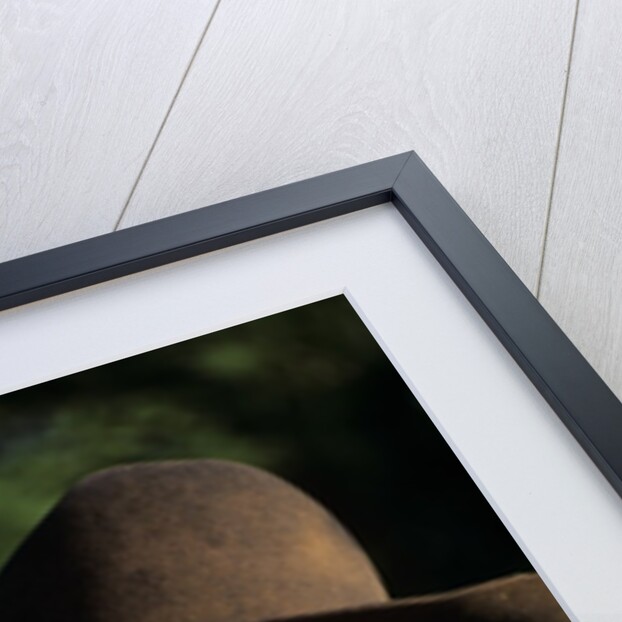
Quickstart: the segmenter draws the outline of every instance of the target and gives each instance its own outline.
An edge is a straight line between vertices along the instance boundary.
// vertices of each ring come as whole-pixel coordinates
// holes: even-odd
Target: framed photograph
[[[568,616],[576,620],[613,621],[622,611],[622,566],[622,405],[537,301],[413,151],[0,264],[0,394],[0,405],[39,385],[131,359],[137,361],[157,351],[164,353],[223,331],[262,322],[263,348],[280,341],[280,329],[268,324],[278,314],[310,312],[318,326],[332,321],[343,335],[360,321],[378,345],[351,350],[352,361],[378,346],[430,421],[469,475],[481,494],[517,544],[512,570],[533,566]],[[379,425],[400,428],[391,416],[395,403],[408,399],[396,389],[375,402]],[[202,364],[209,366],[231,359],[234,371],[246,362],[225,349]],[[400,435],[428,456],[414,438],[419,429],[404,427]],[[421,590],[445,589],[453,585],[431,580]],[[398,487],[395,497],[416,497],[417,491]],[[348,447],[348,433],[339,438],[342,447]],[[426,463],[411,458],[421,472]],[[296,378],[296,365],[287,374]]]

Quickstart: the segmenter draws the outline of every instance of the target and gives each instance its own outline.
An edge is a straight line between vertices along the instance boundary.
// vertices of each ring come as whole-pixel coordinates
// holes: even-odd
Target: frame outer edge
[[[413,152],[397,178],[393,188],[393,202],[398,210],[493,332],[620,496],[622,496],[622,404],[519,278],[417,155]]]
[[[0,264],[0,311],[201,254],[390,201],[392,184],[412,152],[407,152],[191,211],[27,256]]]

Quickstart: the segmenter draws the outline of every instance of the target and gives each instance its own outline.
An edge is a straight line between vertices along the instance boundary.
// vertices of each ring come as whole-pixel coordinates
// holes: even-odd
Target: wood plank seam
[[[575,9],[571,34],[566,75],[563,92],[559,123],[555,149],[550,188],[545,217],[542,239],[542,245],[540,255],[540,262],[535,289],[535,296],[540,301],[540,296],[543,272],[544,268],[547,242],[549,231],[551,212],[557,174],[557,170],[563,129],[570,76],[577,25],[579,10],[580,0],[576,0]]]
[[[137,176],[114,226],[113,231],[117,231],[119,227],[140,180],[153,152],[164,127],[177,100],[179,94],[184,84],[192,66],[201,47],[220,4],[222,0],[217,0],[213,10],[211,14],[208,18],[206,24],[191,56],[188,64],[181,78],[180,82],[166,111],[164,116]]]

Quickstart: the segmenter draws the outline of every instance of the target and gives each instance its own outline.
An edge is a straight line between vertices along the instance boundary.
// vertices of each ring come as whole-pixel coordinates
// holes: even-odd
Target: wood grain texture
[[[213,10],[215,0],[184,0],[180,4],[161,0],[130,0],[123,2],[88,0],[62,0],[43,2],[12,0],[0,3],[0,261],[112,231]]]
[[[223,0],[120,225],[128,226],[414,148],[531,289],[537,280],[574,10],[574,0],[502,2],[474,2],[389,0],[295,1],[263,0],[251,3],[240,0]]]
[[[622,106],[622,4],[613,0],[580,3],[566,107],[549,229],[544,259],[540,299],[543,304],[616,394],[622,400],[622,126],[619,119]]]

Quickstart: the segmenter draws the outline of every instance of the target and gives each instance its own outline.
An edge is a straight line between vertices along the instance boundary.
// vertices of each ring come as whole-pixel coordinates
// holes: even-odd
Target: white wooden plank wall
[[[580,6],[568,88],[568,92],[543,270],[540,297],[544,305],[618,396],[622,398],[622,5],[618,0],[601,0],[594,2],[582,0]]]
[[[0,262],[113,230],[210,17],[216,0],[183,0],[178,3],[165,0],[56,0],[45,2],[3,0],[0,4]]]
[[[622,98],[622,4],[614,0],[580,1],[568,85],[565,90],[577,0],[530,1],[288,0],[212,0],[97,2],[91,0],[39,3],[11,0],[0,5],[0,261],[287,182],[415,148],[616,392],[622,398],[622,211],[620,204],[622,137],[618,115]]]
[[[509,261],[531,288],[537,279],[574,11],[574,1],[532,2],[475,2],[391,0],[259,0],[223,0],[124,216],[123,227],[414,148]]]

